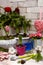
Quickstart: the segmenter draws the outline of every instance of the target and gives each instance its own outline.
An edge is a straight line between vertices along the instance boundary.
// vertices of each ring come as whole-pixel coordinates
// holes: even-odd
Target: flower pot
[[[41,49],[42,47],[42,39],[35,39],[34,41],[35,43],[34,48],[37,49]]]
[[[34,47],[34,40],[30,39],[28,39],[30,40],[22,44],[26,46],[26,47],[25,51],[29,51],[33,49]]]
[[[0,40],[0,47],[4,47],[3,48],[7,49],[12,46],[13,48],[14,46],[17,42],[15,38],[14,39],[6,40]]]
[[[41,46],[42,44],[42,40],[41,39],[37,39],[37,46]]]
[[[24,46],[16,46],[17,54],[22,55],[26,54],[25,53],[25,48],[27,48],[23,45]]]

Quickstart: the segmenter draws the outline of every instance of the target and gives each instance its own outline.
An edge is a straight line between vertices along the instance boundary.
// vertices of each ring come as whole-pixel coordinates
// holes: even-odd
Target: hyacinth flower
[[[4,29],[6,33],[7,38],[10,30],[10,26],[6,25],[4,28]]]
[[[42,34],[39,32],[32,34],[29,35],[29,38],[36,38],[37,39],[42,37]]]
[[[34,24],[35,28],[36,28],[37,32],[43,32],[43,21],[37,20],[36,20]]]
[[[10,27],[6,25],[5,28],[6,32],[9,32],[10,28]]]
[[[14,11],[16,13],[20,14],[20,12],[19,7],[16,7]]]

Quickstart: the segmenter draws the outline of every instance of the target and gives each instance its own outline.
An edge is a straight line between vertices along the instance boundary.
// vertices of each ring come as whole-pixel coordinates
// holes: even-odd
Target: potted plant
[[[29,27],[30,29],[31,23],[30,25],[31,20],[28,20],[24,17],[26,16],[21,16],[18,8],[16,8],[15,11],[12,12],[10,16],[11,16],[12,22],[11,21],[12,28],[13,26],[16,31],[17,36],[20,32],[21,34],[22,27],[24,31],[24,36],[26,36],[27,27]]]
[[[1,21],[0,22],[1,22],[0,26],[2,23],[2,27],[3,26],[9,25],[15,29],[17,37],[20,32],[21,31],[19,30],[23,28],[24,32],[24,36],[26,36],[26,31],[28,26],[29,28],[31,24],[30,25],[31,20],[28,21],[25,17],[26,16],[21,16],[20,13],[20,11],[18,7],[17,6],[13,12],[10,7],[6,7],[2,9],[4,9],[4,14],[1,14],[1,18],[0,16]]]
[[[25,54],[25,50],[26,46],[22,44],[22,36],[21,35],[17,36],[19,37],[19,43],[20,44],[16,45],[17,54],[21,55]]]
[[[42,34],[39,32],[38,32],[34,34],[30,34],[29,37],[33,39],[35,41],[36,39],[36,42],[34,46],[35,46],[36,49],[37,46],[41,46],[41,40],[42,42],[41,38],[42,40]]]
[[[12,21],[11,14],[12,14],[11,8],[10,7],[5,7],[5,8],[3,8],[4,9],[4,13],[2,13],[0,14],[0,29],[3,31],[3,28],[6,35],[3,36],[3,34],[2,34],[2,36],[0,36],[0,47],[3,47],[3,48],[9,48],[10,46],[13,46],[16,43],[16,39],[14,39],[14,36],[11,35],[9,35],[10,27],[11,27],[11,21]],[[2,43],[3,40],[3,43]],[[11,42],[11,41],[13,41]],[[2,7],[1,7],[2,8]],[[3,32],[2,32],[3,33]]]

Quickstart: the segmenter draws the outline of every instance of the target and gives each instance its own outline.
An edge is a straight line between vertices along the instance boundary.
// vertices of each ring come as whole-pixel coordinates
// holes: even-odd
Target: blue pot
[[[34,40],[32,39],[30,39],[26,42],[22,44],[26,46],[26,49],[24,50],[28,51],[32,50],[34,47]]]

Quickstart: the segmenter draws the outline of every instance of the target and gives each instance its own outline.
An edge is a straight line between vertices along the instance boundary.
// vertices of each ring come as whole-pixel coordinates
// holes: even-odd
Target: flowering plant
[[[27,31],[28,26],[30,29],[31,23],[30,25],[31,20],[28,20],[24,17],[26,16],[21,16],[20,13],[20,11],[18,7],[17,6],[13,12],[10,7],[6,7],[4,8],[3,8],[5,12],[2,14],[1,13],[0,20],[0,29],[2,29],[3,27],[8,34],[9,28],[8,26],[10,26],[10,27],[15,29],[16,35],[16,36],[20,35],[18,34],[21,33],[21,29],[25,30],[24,31],[25,34]],[[6,28],[7,28],[7,29],[6,30]]]
[[[5,27],[5,31],[8,37],[8,34],[10,30],[10,26],[6,25]]]
[[[5,12],[11,12],[11,8],[10,7],[6,7],[4,8]]]
[[[9,35],[10,27],[11,26],[7,25],[3,27],[5,28],[4,29],[6,34],[7,35],[3,38],[9,40],[7,39],[11,39],[15,36]]]
[[[29,38],[33,38],[37,39],[38,37],[38,39],[42,37],[42,34],[38,32],[34,34],[30,34],[29,37]]]
[[[36,20],[34,24],[35,27],[38,32],[42,32],[43,30],[43,21],[37,20]]]

